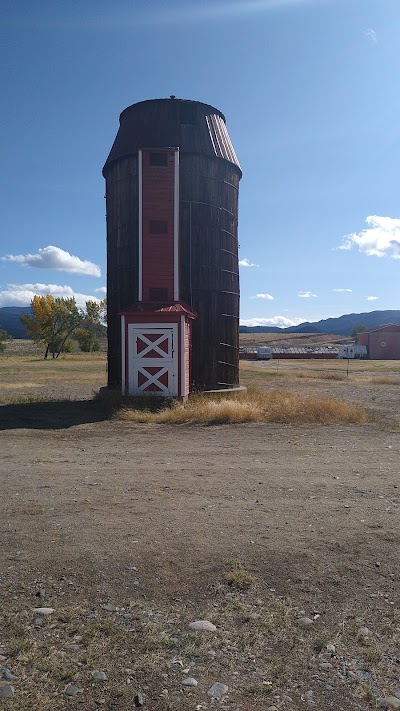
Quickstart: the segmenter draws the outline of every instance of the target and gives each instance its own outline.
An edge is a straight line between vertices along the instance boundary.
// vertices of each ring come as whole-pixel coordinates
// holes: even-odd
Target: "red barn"
[[[374,360],[396,360],[400,359],[400,325],[392,324],[387,324],[372,330],[359,333],[357,341],[359,345],[367,346],[368,358]]]

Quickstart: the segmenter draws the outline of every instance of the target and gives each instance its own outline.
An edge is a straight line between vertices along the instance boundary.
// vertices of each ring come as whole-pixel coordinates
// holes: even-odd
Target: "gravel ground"
[[[399,387],[305,382],[293,386],[303,391],[332,395],[372,407],[380,418],[366,426],[298,427],[258,424],[210,427],[141,425],[107,420],[89,403],[82,401],[2,406],[0,413],[1,489],[0,515],[1,557],[0,699],[7,710],[114,709],[196,710],[222,708],[233,711],[323,709],[342,711],[395,707],[400,695],[399,531]],[[215,631],[191,630],[189,624],[200,619],[214,623]],[[277,382],[264,387],[288,387]],[[49,614],[34,608],[51,608]]]

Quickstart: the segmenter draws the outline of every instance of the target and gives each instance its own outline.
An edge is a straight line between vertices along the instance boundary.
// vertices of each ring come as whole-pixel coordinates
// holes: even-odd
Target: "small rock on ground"
[[[9,681],[15,681],[18,677],[13,674],[12,674],[10,670],[6,668],[2,667],[1,669],[0,667],[0,679],[3,679]]]
[[[13,686],[9,685],[2,685],[4,686],[0,686],[0,698],[10,698],[14,696],[15,690]]]
[[[141,692],[137,692],[134,698],[134,703],[135,707],[141,707],[144,705],[144,701],[143,696]]]
[[[310,627],[313,625],[313,621],[311,618],[307,617],[301,617],[296,620],[297,625],[305,629]]]
[[[358,631],[358,637],[367,637],[371,634],[371,630],[367,627],[361,627]]]
[[[75,685],[71,684],[69,684],[66,688],[64,693],[68,696],[73,697],[77,695],[80,691],[80,688]]]
[[[200,631],[214,631],[217,629],[215,625],[209,621],[205,620],[199,620],[193,622],[189,624],[189,628],[193,630]]]
[[[94,680],[100,682],[106,681],[107,679],[107,675],[102,671],[94,671],[92,675]]]
[[[43,616],[47,616],[51,615],[54,611],[54,609],[50,607],[36,607],[38,608],[34,608],[34,612],[39,615]]]
[[[400,709],[400,699],[395,696],[384,697],[382,704],[385,706],[389,709],[393,710]]]
[[[222,683],[218,682],[216,682],[209,688],[208,692],[207,692],[210,697],[213,698],[219,699],[220,698],[228,692],[228,686]]]
[[[186,687],[197,687],[198,683],[198,682],[195,678],[191,677],[188,677],[182,680],[182,685]]]

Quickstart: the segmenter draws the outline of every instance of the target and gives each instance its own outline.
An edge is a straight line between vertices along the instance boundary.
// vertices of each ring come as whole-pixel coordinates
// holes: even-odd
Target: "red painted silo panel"
[[[158,148],[157,155],[164,153],[167,157],[167,166],[151,165],[151,155],[156,151],[142,150],[142,275],[143,282],[142,301],[146,302],[155,301],[165,302],[174,301],[174,183],[175,155],[174,151],[162,152]],[[152,289],[165,289],[166,293],[164,298],[153,298]],[[160,228],[160,234],[153,231]]]
[[[191,322],[187,320],[185,324],[185,392],[181,396],[186,396],[190,394],[191,376],[190,370],[191,362]]]

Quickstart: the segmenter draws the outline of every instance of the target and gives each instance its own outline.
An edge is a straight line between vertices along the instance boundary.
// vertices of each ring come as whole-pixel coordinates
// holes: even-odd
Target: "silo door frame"
[[[156,324],[128,324],[129,380],[128,386],[130,395],[173,396],[178,395],[178,324]]]

